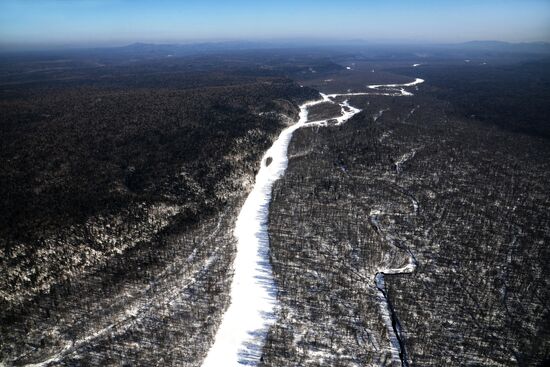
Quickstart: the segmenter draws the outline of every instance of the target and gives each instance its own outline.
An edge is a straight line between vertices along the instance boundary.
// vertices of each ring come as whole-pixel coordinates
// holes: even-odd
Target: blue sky
[[[123,44],[133,42],[185,42],[215,40],[316,38],[321,39],[361,39],[377,41],[422,42],[458,42],[472,40],[537,41],[550,41],[550,0],[523,0],[519,1],[499,0],[456,1],[434,0],[415,1],[411,0],[330,0],[226,1],[204,0],[158,0],[154,1],[136,0],[0,0],[0,44],[4,46],[17,45],[52,45],[73,44],[78,45]]]

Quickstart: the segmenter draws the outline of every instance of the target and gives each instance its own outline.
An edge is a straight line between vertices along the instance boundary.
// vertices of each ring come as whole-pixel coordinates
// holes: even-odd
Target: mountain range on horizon
[[[476,51],[520,53],[543,54],[550,54],[550,42],[541,41],[525,42],[510,42],[494,40],[474,40],[465,42],[453,43],[400,42],[396,41],[373,41],[360,39],[348,40],[304,39],[298,38],[294,39],[244,40],[203,41],[178,43],[179,42],[137,42],[119,45],[107,45],[87,46],[74,44],[69,46],[67,45],[20,48],[14,48],[0,45],[0,53],[11,53],[35,51],[51,51],[92,50],[128,52],[178,52],[189,53],[215,51],[267,49],[306,47],[318,48],[359,47],[386,48],[397,48],[405,50],[413,48],[432,49],[460,49]]]

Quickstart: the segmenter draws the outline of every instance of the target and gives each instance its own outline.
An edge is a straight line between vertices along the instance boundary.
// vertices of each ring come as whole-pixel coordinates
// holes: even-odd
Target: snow
[[[415,81],[409,83],[397,84],[392,84],[372,85],[366,86],[370,89],[389,88],[407,87],[414,86],[420,84],[424,82],[424,80],[416,77]]]
[[[376,288],[377,287],[379,291],[377,298],[380,311],[383,321],[388,331],[390,342],[390,349],[392,361],[396,363],[401,364],[401,360],[400,355],[401,346],[396,333],[393,330],[393,325],[388,302],[386,298],[385,289],[384,275],[381,273],[377,273],[375,277]]]
[[[384,274],[396,274],[411,273],[415,271],[417,264],[413,257],[411,255],[407,264],[399,268],[383,268],[378,271],[375,276],[375,285],[379,292],[377,298],[379,308],[381,315],[389,336],[391,357],[393,363],[408,367],[408,362],[403,357],[403,353],[400,340],[401,334],[401,330],[398,324],[393,322],[391,315],[391,311],[387,296],[385,289],[385,285]]]
[[[351,67],[347,66],[346,68],[347,70],[351,70]]]
[[[283,175],[288,165],[287,150],[293,134],[298,128],[314,126],[327,126],[330,119],[308,122],[308,108],[319,103],[336,103],[333,98],[360,95],[370,95],[374,93],[321,94],[321,99],[304,103],[300,107],[299,119],[297,123],[283,130],[278,138],[262,157],[260,169],[256,177],[254,186],[243,206],[237,219],[234,234],[237,240],[237,254],[233,265],[234,273],[230,294],[231,302],[223,316],[213,344],[201,366],[206,367],[256,365],[261,358],[262,348],[269,328],[276,321],[275,310],[277,305],[275,284],[269,260],[268,216],[273,184]],[[336,118],[336,125],[341,125],[361,110],[350,105],[348,100],[340,101],[341,115]],[[412,83],[369,86],[370,89],[405,87],[412,86],[422,83],[423,79],[417,79]],[[413,271],[416,264],[411,262],[400,269],[384,269],[380,271],[389,274]],[[398,95],[410,95],[401,88]],[[266,165],[267,158],[271,158],[271,163]],[[385,313],[390,314],[386,307]]]
[[[378,273],[387,274],[396,274],[411,273],[415,271],[417,264],[412,255],[409,259],[407,264],[399,268],[387,268],[379,269]]]
[[[384,112],[388,111],[390,109],[382,109],[377,112],[377,113],[373,115],[373,121],[375,122],[382,116]]]
[[[395,165],[397,173],[400,173],[401,171],[401,166],[406,162],[412,158],[416,155],[416,149],[412,149],[411,151],[402,155],[395,163]]]
[[[52,363],[54,363],[59,362],[64,354],[70,350],[72,346],[70,343],[66,343],[63,349],[58,353],[46,360],[45,361],[33,364],[28,364],[24,366],[28,367],[45,367]]]
[[[293,133],[299,128],[313,126],[328,126],[328,119],[308,122],[308,108],[314,105],[327,102],[335,104],[334,98],[361,95],[397,95],[394,93],[348,93],[342,94],[321,95],[321,99],[304,103],[300,107],[299,121],[282,131],[279,137],[263,156],[253,189],[246,200],[237,219],[234,234],[237,240],[237,254],[233,265],[234,275],[231,287],[231,303],[224,315],[213,344],[202,366],[221,366],[256,365],[260,358],[263,345],[269,327],[275,322],[276,290],[269,261],[269,242],[267,228],[268,213],[272,186],[284,173],[288,165],[287,150]],[[106,327],[93,330],[86,336],[68,343],[58,352],[42,362],[28,365],[38,367],[60,362],[62,358],[98,338],[106,335],[114,330],[123,331],[129,327],[129,321],[146,317],[146,310],[153,306],[154,300],[138,306],[132,303]],[[196,263],[180,288],[184,289],[195,281],[200,273],[207,272],[218,256],[218,249],[203,261]],[[417,265],[412,256],[407,265],[396,269],[380,269],[376,279],[376,286],[383,285],[383,274],[394,274],[412,272]],[[350,105],[348,100],[340,101],[341,115],[336,118],[336,125],[342,124],[362,110]],[[371,89],[400,87],[398,95],[411,95],[401,87],[413,86],[423,82],[422,78],[410,83],[368,86]],[[161,302],[172,302],[178,295],[169,290],[161,294]],[[389,312],[385,298],[379,300],[384,319]],[[200,243],[210,239],[219,231],[224,213],[220,218],[213,232]],[[195,250],[187,259],[192,262],[197,254]],[[148,286],[153,287],[161,280],[157,280]],[[269,157],[273,160],[267,167],[266,162]]]
[[[219,256],[218,252],[224,248],[219,246],[208,258],[200,262],[195,259],[198,249],[207,241],[211,241],[219,232],[222,227],[222,222],[227,215],[227,211],[221,214],[213,231],[201,241],[186,260],[186,264],[193,264],[189,273],[177,289],[169,289],[157,292],[157,297],[149,299],[144,303],[140,297],[128,303],[125,308],[115,315],[107,326],[89,330],[83,337],[66,342],[61,350],[40,362],[25,365],[28,367],[45,367],[62,362],[63,358],[76,352],[97,339],[113,333],[120,334],[131,328],[134,323],[148,317],[148,311],[153,308],[157,304],[173,304],[175,300],[183,296],[179,291],[184,290],[195,282],[201,273],[208,272]],[[181,262],[175,262],[166,268],[156,276],[156,279],[146,286],[142,294],[148,294],[151,289],[156,288],[161,285],[162,280],[170,273],[176,271],[181,266]],[[124,295],[128,299],[128,293]]]
[[[342,95],[338,94],[329,95],[321,94],[321,100],[307,102],[300,106],[299,122],[282,131],[278,138],[263,156],[260,169],[256,177],[254,187],[245,202],[238,217],[234,233],[237,240],[237,254],[233,265],[234,275],[231,287],[231,303],[224,315],[213,345],[202,365],[204,367],[254,365],[260,360],[262,347],[270,325],[275,322],[276,290],[269,261],[269,241],[267,229],[268,213],[273,184],[284,174],[288,164],[287,151],[292,135],[298,128],[310,126],[327,126],[328,120],[308,122],[308,107],[325,102],[335,103],[330,99]],[[350,106],[347,100],[340,103],[342,115],[335,120],[339,126],[361,110]],[[267,158],[273,159],[266,167]]]
[[[348,120],[353,116],[359,112],[360,112],[360,109],[358,109],[349,105],[349,101],[345,99],[345,101],[341,103],[341,110],[342,116],[341,116],[336,119],[337,121],[336,125],[340,125],[347,121]]]
[[[417,67],[422,65],[418,63],[417,63],[416,63],[411,66],[413,67]]]
[[[384,275],[389,274],[402,274],[414,272],[417,266],[417,261],[411,253],[406,264],[398,268],[381,268],[376,272],[375,279],[375,285],[378,290],[377,300],[380,312],[388,333],[389,339],[389,347],[393,364],[405,366],[409,365],[401,345],[401,330],[398,322],[394,322],[391,315],[392,311],[386,295],[385,286]],[[381,88],[396,90],[400,92],[391,94],[397,96],[412,96],[413,94],[403,89],[406,87],[415,86],[425,81],[417,77],[413,82],[403,84],[369,85],[368,88],[377,90]],[[379,210],[372,209],[370,213],[370,219],[374,226],[380,231],[380,225],[377,216],[384,213]],[[416,149],[403,155],[396,163],[396,168],[399,173],[400,165],[415,155]],[[418,211],[418,203],[416,199],[411,198],[413,206],[413,212],[415,215]],[[385,235],[387,241],[392,241],[392,236]],[[415,109],[408,114],[410,118]],[[417,64],[412,66],[418,66]]]
[[[415,86],[424,82],[424,80],[416,77],[415,81],[407,83],[399,84],[393,84],[371,85],[367,85],[367,89],[380,90],[384,90],[387,92],[382,92],[376,93],[376,95],[395,96],[412,96],[413,93],[406,91],[405,87]],[[368,92],[364,94],[369,94]],[[375,93],[370,93],[373,94]]]
[[[261,162],[261,167],[256,177],[254,186],[239,214],[234,232],[237,242],[237,252],[234,264],[234,275],[231,287],[231,303],[224,315],[213,345],[203,363],[203,367],[249,365],[259,359],[264,338],[270,325],[275,321],[274,310],[276,304],[275,291],[275,284],[271,274],[271,268],[268,255],[269,245],[267,230],[268,211],[273,183],[282,176],[287,166],[287,148],[293,133],[302,120],[298,123],[282,131],[279,137],[265,154]],[[270,165],[266,167],[266,159],[272,157]]]

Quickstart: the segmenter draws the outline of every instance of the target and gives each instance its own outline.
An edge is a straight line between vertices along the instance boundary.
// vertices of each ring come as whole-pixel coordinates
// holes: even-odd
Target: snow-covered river
[[[325,95],[321,93],[321,99],[304,103],[300,107],[299,119],[297,123],[283,130],[278,138],[262,157],[260,169],[256,176],[254,186],[243,206],[237,219],[234,234],[237,240],[237,254],[233,265],[234,273],[230,294],[231,302],[222,319],[213,344],[201,366],[206,367],[256,365],[260,360],[263,346],[269,327],[276,322],[275,309],[277,305],[275,284],[269,259],[268,216],[273,184],[284,174],[288,164],[287,150],[293,134],[299,128],[310,126],[327,126],[330,120],[308,121],[308,110],[311,106],[322,103],[337,103],[341,106],[342,115],[336,119],[336,125],[344,123],[361,110],[349,105],[348,101],[336,102],[337,97],[361,95],[381,95],[408,96],[413,95],[403,88],[423,83],[422,79],[417,79],[413,82],[405,84],[374,85],[368,86],[369,92]],[[404,267],[403,271],[409,271],[411,267]],[[385,269],[386,274],[391,269]],[[392,269],[396,272],[401,269]]]

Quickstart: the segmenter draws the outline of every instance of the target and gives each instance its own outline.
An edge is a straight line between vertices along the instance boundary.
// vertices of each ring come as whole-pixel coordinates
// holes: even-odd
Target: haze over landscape
[[[510,1],[490,0],[441,1],[435,0],[408,1],[404,0],[385,1],[357,0],[331,1],[326,0],[278,1],[263,1],[241,0],[234,1],[198,0],[183,1],[167,0],[157,1],[133,0],[3,0],[0,4],[0,44],[3,49],[118,45],[137,42],[174,43],[202,41],[308,39],[331,41],[346,40],[366,40],[370,41],[448,43],[476,40],[496,40],[513,42],[550,41],[550,2],[543,0]]]
[[[41,0],[0,0],[0,367],[14,366],[351,367],[499,367],[550,366],[550,2],[541,0],[387,1]]]

